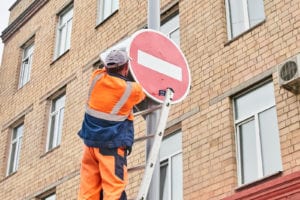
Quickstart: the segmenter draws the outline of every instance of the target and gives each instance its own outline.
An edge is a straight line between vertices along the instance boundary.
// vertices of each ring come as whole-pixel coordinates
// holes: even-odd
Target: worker
[[[81,129],[78,134],[83,139],[84,145],[83,155],[82,157],[80,175],[80,184],[78,200],[127,200],[125,189],[128,182],[127,171],[127,161],[126,157],[130,154],[134,138],[133,115],[132,111],[134,106],[144,99],[145,95],[140,84],[128,80],[129,67],[128,64],[130,60],[127,54],[124,50],[113,50],[108,54],[104,60],[104,68],[95,70],[92,75],[85,114]]]

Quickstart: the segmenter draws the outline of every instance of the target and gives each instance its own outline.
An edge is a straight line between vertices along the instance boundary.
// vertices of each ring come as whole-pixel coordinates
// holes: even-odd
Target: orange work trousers
[[[124,148],[116,148],[112,149],[106,148],[96,148],[84,146],[84,150],[81,165],[80,176],[80,185],[78,197],[78,200],[126,200],[125,188],[128,182],[127,165],[126,152]]]

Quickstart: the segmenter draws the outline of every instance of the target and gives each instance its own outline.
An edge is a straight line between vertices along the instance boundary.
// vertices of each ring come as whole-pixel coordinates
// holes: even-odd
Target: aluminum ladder
[[[145,169],[144,173],[136,200],[144,200],[146,199],[154,171],[155,165],[158,159],[160,147],[161,145],[164,132],[166,126],[170,108],[172,99],[174,93],[172,89],[169,88],[165,91],[163,91],[163,95],[165,96],[165,99],[163,103],[155,107],[151,108],[138,112],[134,113],[134,116],[142,115],[146,115],[156,110],[161,109],[160,116],[160,117],[157,124],[155,133],[135,139],[135,142],[140,141],[154,137],[152,146],[147,157],[146,165],[134,167],[129,169],[129,171],[137,170],[140,169],[144,168]]]

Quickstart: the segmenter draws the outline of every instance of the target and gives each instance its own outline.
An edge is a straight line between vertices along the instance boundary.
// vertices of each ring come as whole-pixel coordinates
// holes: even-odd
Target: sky
[[[3,0],[1,1],[0,12],[0,35],[1,35],[3,30],[8,26],[9,12],[8,10],[13,4],[16,0]],[[2,62],[2,58],[3,46],[2,40],[1,39],[0,46],[0,63]]]

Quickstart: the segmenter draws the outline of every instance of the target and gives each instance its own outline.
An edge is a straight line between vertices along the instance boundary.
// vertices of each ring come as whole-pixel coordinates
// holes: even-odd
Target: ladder
[[[173,96],[174,93],[172,89],[168,88],[164,93],[165,98],[164,102],[161,105],[141,111],[134,114],[135,116],[148,114],[156,110],[161,109],[160,116],[156,129],[155,133],[135,139],[135,142],[147,139],[154,137],[153,143],[148,156],[145,167],[140,166],[129,169],[130,170],[134,170],[138,169],[145,168],[144,175],[142,179],[138,194],[136,198],[136,200],[145,200],[147,196],[150,185],[154,170],[155,165],[157,161],[162,140],[167,122],[169,112],[171,103]]]

